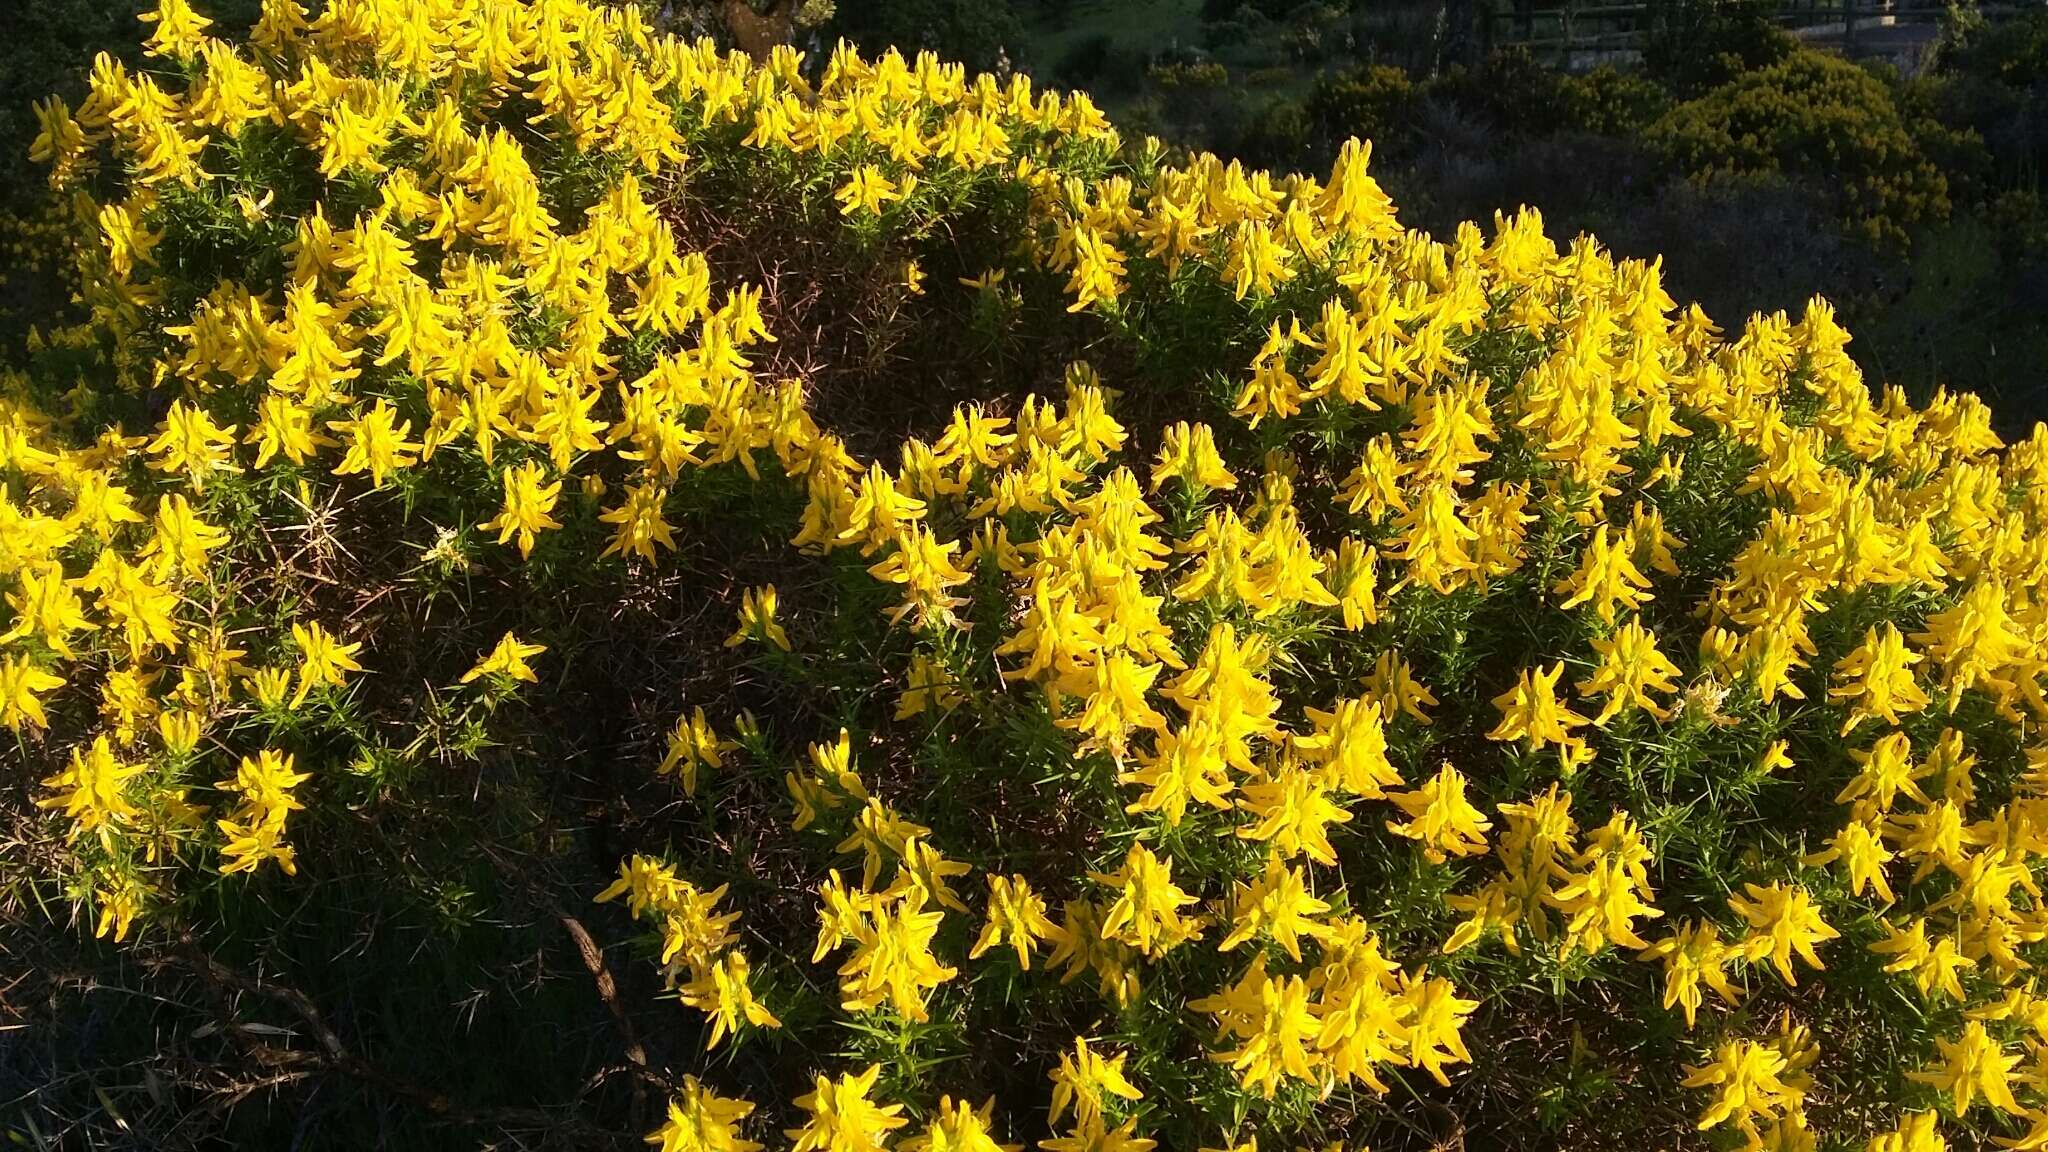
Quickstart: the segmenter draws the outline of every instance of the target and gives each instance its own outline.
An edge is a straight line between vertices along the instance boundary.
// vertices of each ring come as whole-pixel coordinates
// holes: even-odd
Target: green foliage
[[[1647,142],[1693,180],[1787,176],[1821,181],[1836,197],[1843,217],[1876,241],[1903,242],[1912,227],[1945,219],[1950,211],[1949,181],[1921,144],[1924,125],[1905,116],[1883,81],[1853,64],[1816,52],[1799,52],[1763,70],[1747,72],[1693,100],[1680,104],[1648,129]]]
[[[1640,72],[1625,71],[1609,66],[1601,66],[1570,80],[1567,90],[1573,105],[1574,127],[1592,134],[1623,138],[1638,137],[1669,110],[1673,102],[1671,92],[1650,76]]]
[[[1760,71],[1780,63],[1798,51],[1797,42],[1778,28],[1771,18],[1778,6],[1773,0],[1679,0],[1660,9],[1661,23],[1653,26],[1642,51],[1645,72],[1682,98],[1697,96],[1750,72]]]
[[[1337,76],[1320,78],[1307,105],[1307,118],[1327,150],[1352,134],[1374,141],[1377,147],[1400,146],[1409,140],[1415,125],[1416,86],[1404,69],[1388,65],[1376,65]]]

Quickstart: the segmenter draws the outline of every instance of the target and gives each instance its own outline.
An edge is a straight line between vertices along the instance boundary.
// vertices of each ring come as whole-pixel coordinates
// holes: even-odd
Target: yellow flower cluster
[[[704,1013],[713,1021],[705,1047],[715,1047],[726,1035],[738,1033],[743,1025],[778,1029],[782,1025],[753,994],[749,982],[750,966],[731,929],[739,919],[739,912],[717,913],[716,907],[727,891],[725,884],[706,892],[678,876],[661,860],[637,855],[621,864],[619,878],[595,897],[599,903],[624,895],[633,916],[658,921],[661,938],[661,958],[670,987],[676,987],[683,1003]]]
[[[1057,742],[1063,767],[1035,785],[1089,827],[1067,855],[1013,862],[943,838],[987,871],[978,936],[955,881],[973,871],[935,846],[927,803],[841,732],[790,769],[748,713],[721,739],[701,706],[677,717],[659,766],[695,798],[704,776],[784,770],[793,834],[821,835],[814,966],[836,954],[839,1010],[929,1024],[933,996],[972,995],[970,963],[1093,975],[1103,1012],[1128,1012],[1164,981],[1246,1098],[1389,1089],[1404,1068],[1447,1086],[1485,1003],[1458,994],[1474,949],[1497,937],[1513,972],[1593,972],[1699,1027],[1708,996],[1813,996],[1823,946],[1868,948],[1935,1029],[1919,1072],[1959,1118],[1981,1102],[2033,1129],[2015,1147],[2048,1147],[2048,1076],[2048,1011],[2027,980],[2048,927],[2034,868],[2048,851],[2048,747],[2019,752],[2048,711],[2048,429],[2007,448],[1974,397],[1871,395],[1827,304],[1753,319],[1735,339],[1668,296],[1658,263],[1616,259],[1584,236],[1561,252],[1532,210],[1440,240],[1402,227],[1354,140],[1325,180],[1127,149],[1091,102],[920,58],[777,50],[760,62],[654,33],[635,8],[540,0],[271,0],[245,46],[230,45],[184,0],[161,0],[145,47],[175,70],[136,72],[102,56],[80,108],[44,101],[35,153],[71,200],[86,322],[38,349],[90,355],[100,389],[0,388],[0,726],[63,757],[35,802],[58,813],[105,935],[176,901],[174,875],[204,845],[219,872],[297,871],[316,750],[270,739],[353,708],[380,650],[374,632],[298,598],[224,628],[278,559],[273,520],[328,548],[337,498],[386,511],[470,482],[485,498],[446,530],[481,534],[506,565],[598,564],[644,574],[697,544],[671,517],[692,482],[714,473],[794,495],[781,534],[810,564],[848,563],[883,596],[891,646],[871,678],[896,690],[891,724],[954,744],[970,724]],[[1054,369],[1040,395],[980,397],[871,460],[821,421],[779,345],[774,293],[734,280],[678,221],[685,173],[702,156],[777,166],[860,245],[918,236],[972,195],[1016,193],[1024,213],[1015,257],[963,280],[978,315],[1044,299],[1094,341],[1141,341],[1167,300],[1208,299],[1233,319],[1212,418],[1124,424],[1145,377],[1107,354]],[[657,925],[668,983],[710,1020],[707,1045],[780,1023],[755,995],[730,911],[654,857],[634,855],[600,896]],[[1710,1036],[1665,1077],[1704,1094],[1701,1128],[1733,1128],[1752,1146],[1813,1147],[1804,1102],[1833,1071],[1797,1011],[1761,1040],[1707,1015]],[[1715,885],[1681,834],[1673,778],[1704,763],[1743,786],[1804,775],[1837,797],[1825,839]],[[879,1066],[816,1077],[787,1136],[799,1150],[875,1150],[921,1119],[906,1148],[994,1148],[992,1105],[878,1100]],[[1149,1149],[1126,1061],[1076,1039],[1053,1073],[1050,1150]],[[808,626],[824,581],[741,590],[729,659],[822,678]],[[689,1079],[651,1144],[737,1148],[753,1105]],[[275,250],[275,276],[183,283],[190,214],[206,203],[215,227]],[[1375,922],[1356,880],[1361,859],[1395,863],[1447,911],[1430,935]],[[487,703],[536,682],[541,646],[508,631],[459,682]],[[283,141],[313,199],[224,175],[230,144]],[[1933,1113],[1912,1111],[1881,1147],[1938,1148]],[[185,771],[215,755],[240,765],[200,798]],[[922,294],[922,266],[893,252],[891,290]],[[147,412],[147,433],[128,435],[105,410]],[[1238,975],[1197,988],[1197,955]],[[1701,510],[1686,485],[1713,483],[1726,506]],[[1574,792],[1607,818],[1582,832]]]

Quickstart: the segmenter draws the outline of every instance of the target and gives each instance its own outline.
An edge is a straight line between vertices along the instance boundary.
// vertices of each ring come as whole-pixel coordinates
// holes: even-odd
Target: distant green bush
[[[1164,89],[1191,88],[1219,88],[1229,83],[1231,74],[1223,64],[1213,61],[1186,62],[1173,61],[1154,65],[1148,70],[1147,77],[1155,84]]]
[[[1908,121],[1890,89],[1879,79],[1845,60],[1804,50],[1762,70],[1747,73],[1673,109],[1647,129],[1646,139],[1668,162],[1694,180],[1805,175],[1823,179],[1832,190],[1845,222],[1875,241],[1902,242],[1912,226],[1946,219],[1951,208],[1948,178],[1923,147],[1922,135],[1940,133],[1932,121]]]
[[[1417,98],[1416,86],[1402,68],[1377,65],[1319,82],[1307,105],[1307,118],[1319,141],[1340,141],[1355,134],[1384,146],[1396,143],[1396,138],[1405,135],[1415,118],[1413,106]]]
[[[1672,107],[1673,98],[1667,89],[1641,73],[1623,71],[1603,65],[1579,77],[1567,77],[1566,89],[1571,98],[1571,116],[1574,127],[1597,134],[1625,137],[1638,136]]]

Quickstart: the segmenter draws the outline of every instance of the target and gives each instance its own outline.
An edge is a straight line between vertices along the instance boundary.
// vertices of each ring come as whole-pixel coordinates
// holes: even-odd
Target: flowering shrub
[[[1648,128],[1649,143],[1694,179],[1806,173],[1831,190],[1843,219],[1875,242],[1902,243],[1913,226],[1947,219],[1950,209],[1950,177],[1931,154],[1939,144],[1959,147],[1964,143],[1931,119],[1899,105],[1882,80],[1847,61],[1815,51],[1799,51],[1766,68],[1748,72],[1670,111]]]
[[[618,1075],[667,1104],[640,1125],[662,1149],[1151,1148],[1495,1143],[1805,1148],[2041,1147],[2048,1123],[2048,1004],[2036,996],[2048,779],[2027,727],[2043,714],[2048,432],[2008,449],[1972,396],[1871,396],[1824,301],[1724,332],[1662,291],[1659,266],[1549,239],[1532,211],[1436,239],[1403,229],[1354,141],[1324,182],[1124,144],[1089,101],[920,59],[725,55],[577,0],[272,0],[239,44],[182,0],[162,0],[148,20],[149,71],[98,61],[84,104],[43,103],[36,153],[70,216],[82,319],[38,339],[0,408],[0,716],[30,769],[12,795],[17,904],[76,909],[79,929],[297,1014],[303,1050],[232,1023],[245,1059],[358,1081],[467,1124],[617,1131],[636,1108],[593,1089]],[[520,916],[568,924],[626,1052],[572,1069],[552,1111],[460,1107],[375,1065],[303,994],[218,959],[270,947],[278,981],[352,960],[291,951],[322,920],[406,890],[436,910],[431,940]],[[594,936],[637,943],[626,997]]]

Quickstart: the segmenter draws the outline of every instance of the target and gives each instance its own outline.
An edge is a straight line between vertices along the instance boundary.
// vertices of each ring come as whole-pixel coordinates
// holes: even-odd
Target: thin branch
[[[592,976],[599,997],[618,1025],[634,1079],[633,1116],[644,1116],[646,1087],[650,1082],[668,1092],[674,1092],[677,1087],[649,1068],[645,1049],[638,1038],[636,1031],[618,996],[616,983],[608,968],[599,945],[576,917],[558,908],[550,909],[574,940],[583,963]]]

